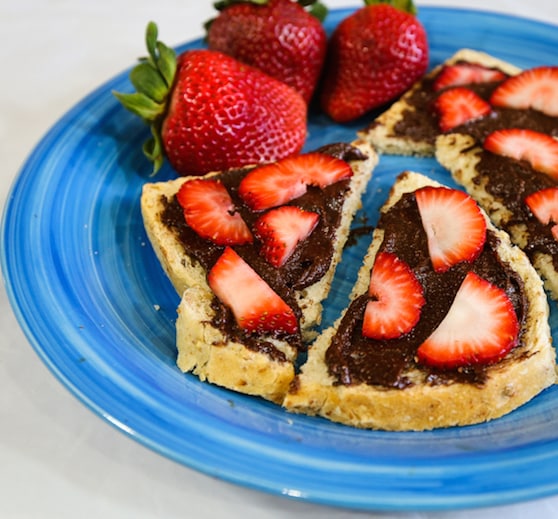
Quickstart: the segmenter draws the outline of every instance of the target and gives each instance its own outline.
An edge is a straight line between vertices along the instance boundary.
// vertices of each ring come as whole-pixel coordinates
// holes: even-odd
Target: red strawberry
[[[503,82],[492,94],[490,101],[493,105],[521,109],[532,108],[551,116],[558,117],[558,67],[542,66],[527,70]]]
[[[505,73],[497,69],[489,68],[479,64],[469,63],[457,63],[443,66],[440,72],[436,78],[433,87],[436,92],[444,88],[451,87],[504,80],[507,76]]]
[[[205,50],[190,50],[176,57],[173,51],[157,40],[157,27],[151,22],[147,30],[148,58],[144,58],[132,71],[130,77],[138,92],[128,94],[114,93],[122,104],[151,125],[152,138],[144,147],[144,152],[154,163],[154,171],[159,170],[165,155],[179,175],[198,174],[252,164],[269,162],[299,152],[305,141],[307,106],[301,96],[285,84],[220,52]]]
[[[488,364],[500,360],[516,345],[519,331],[519,324],[513,305],[504,291],[480,277],[473,272],[469,272],[462,283],[448,312],[436,330],[419,347],[417,353],[419,362],[441,368],[453,368],[478,364]]]
[[[438,113],[440,129],[445,132],[469,121],[487,115],[491,110],[491,106],[473,91],[465,87],[455,87],[447,90],[440,94],[435,103],[435,107]]]
[[[327,11],[323,6],[312,1],[296,2],[289,0],[224,0],[215,5],[220,12],[217,17],[209,22],[207,40],[209,49],[221,51],[241,61],[257,68],[294,88],[309,102],[315,89],[324,62],[327,45],[327,37],[321,22]],[[312,12],[306,11],[304,6],[313,5]]]
[[[337,122],[348,122],[394,99],[404,92],[420,77],[425,73],[428,65],[428,48],[426,32],[420,21],[414,15],[414,7],[409,0],[407,12],[386,3],[367,0],[368,5],[356,11],[341,22],[334,31],[330,40],[324,69],[323,90],[321,94],[321,105],[323,110]]]
[[[239,327],[250,333],[268,333],[293,334],[298,331],[298,324],[294,312],[276,292],[231,248],[227,247],[208,274],[208,282],[212,290],[222,303],[231,309]]]
[[[379,340],[397,338],[411,331],[419,320],[422,307],[425,302],[421,285],[408,265],[392,253],[380,252],[377,256],[372,270],[368,294],[372,298],[368,302],[365,310],[362,333],[366,337]]]
[[[468,195],[461,191],[444,187],[432,187],[428,186],[417,190],[415,195],[424,230],[427,236],[429,253],[434,269],[438,272],[443,272],[463,261],[472,262],[482,251],[486,238],[486,221],[475,201]]]
[[[347,162],[334,157],[317,152],[313,152],[283,159],[275,163],[258,167],[252,170],[241,182],[239,188],[239,194],[250,208],[256,211],[260,211],[281,205],[301,196],[306,192],[308,185],[315,185],[321,188],[352,176],[352,170]]]
[[[202,238],[210,240],[218,245],[238,245],[252,242],[253,238],[249,228],[235,208],[229,193],[222,183],[214,179],[194,179],[183,184],[177,194],[177,199],[183,210],[186,223]]]
[[[558,240],[558,187],[549,187],[533,193],[529,195],[525,198],[525,202],[528,206],[534,215],[542,224],[547,225],[552,223],[551,231],[555,239]]]
[[[316,226],[319,220],[319,214],[303,210],[294,206],[283,206],[263,214],[255,223],[254,232],[256,236],[262,243],[260,252],[270,264],[277,268],[281,267],[290,257],[299,243],[307,238]]]
[[[485,138],[484,145],[486,150],[496,154],[505,156],[517,160],[524,160],[530,163],[531,167],[536,170],[544,173],[558,180],[558,140],[546,134],[531,130],[514,128],[494,131]]]

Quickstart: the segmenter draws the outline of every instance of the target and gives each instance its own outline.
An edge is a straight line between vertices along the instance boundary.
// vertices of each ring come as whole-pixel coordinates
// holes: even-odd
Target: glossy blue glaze
[[[139,150],[148,130],[118,104],[110,92],[131,90],[126,71],[87,96],[52,127],[26,161],[11,191],[3,219],[1,260],[7,290],[17,317],[33,348],[62,383],[93,411],[137,441],[174,460],[224,480],[276,494],[309,501],[363,509],[404,510],[437,509],[503,504],[558,492],[558,393],[553,387],[522,408],[501,419],[482,425],[420,433],[392,433],[357,430],[316,418],[288,414],[278,406],[203,383],[175,369],[174,323],[178,298],[154,256],[143,229],[138,201],[143,183],[148,180],[149,166]],[[558,28],[533,21],[477,11],[423,7],[419,14],[429,34],[432,67],[461,47],[479,48],[523,67],[555,62],[558,45]],[[373,224],[395,175],[406,168],[420,171],[451,185],[449,175],[432,160],[383,156],[364,199],[363,217]],[[370,237],[362,237],[358,244],[347,249],[326,305],[324,325],[332,322],[343,307]],[[307,150],[332,141],[353,140],[355,130],[364,126],[370,117],[348,125],[334,125],[324,116],[311,114]],[[351,11],[332,11],[326,23],[329,30]],[[157,180],[173,177],[173,171],[167,166]],[[552,302],[552,324],[555,331],[556,307]],[[198,40],[180,49],[202,46]]]

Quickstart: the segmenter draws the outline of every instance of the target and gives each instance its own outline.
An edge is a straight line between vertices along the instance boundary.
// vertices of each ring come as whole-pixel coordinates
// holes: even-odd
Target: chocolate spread
[[[362,383],[390,388],[404,389],[413,383],[406,375],[411,370],[418,370],[424,375],[423,379],[430,384],[442,384],[457,381],[481,385],[487,376],[485,366],[471,366],[464,369],[439,370],[418,364],[416,360],[416,349],[437,327],[448,311],[458,289],[469,270],[488,280],[505,291],[513,304],[520,324],[524,322],[528,304],[525,295],[521,278],[505,264],[501,262],[495,251],[500,240],[488,230],[486,243],[479,257],[473,263],[463,262],[442,273],[437,273],[433,270],[429,256],[426,235],[422,226],[414,194],[405,194],[387,213],[381,216],[377,226],[385,232],[380,250],[394,253],[411,267],[424,290],[425,304],[421,312],[421,319],[412,331],[400,338],[380,341],[364,337],[362,333],[363,314],[369,297],[365,294],[359,297],[351,303],[326,353],[326,360],[330,374],[334,376],[338,384],[348,385]]]
[[[433,87],[436,76],[424,78],[421,82],[421,86],[413,91],[407,100],[410,107],[404,111],[401,120],[394,126],[394,136],[434,144],[436,138],[440,133],[436,111],[434,106],[437,98],[445,89],[436,92]],[[497,107],[493,107],[490,115],[459,127],[451,131],[455,133],[466,133],[474,135],[481,142],[487,134],[496,129],[507,128],[523,128],[537,130],[558,137],[558,127],[556,119],[534,110],[519,110]],[[476,92],[479,96],[488,101],[493,91],[502,82],[489,82],[485,83],[463,85]]]
[[[334,237],[341,220],[343,203],[349,190],[350,180],[346,179],[321,189],[310,186],[304,195],[292,201],[291,204],[320,214],[319,223],[309,237],[296,248],[294,253],[281,268],[274,268],[260,255],[256,244],[234,246],[235,251],[285,300],[299,318],[302,314],[295,297],[295,292],[303,289],[319,281],[329,269],[334,251]],[[182,245],[186,254],[199,262],[206,272],[210,270],[222,253],[225,248],[202,238],[186,224],[182,208],[174,196],[168,200],[165,196],[162,201],[164,208],[161,218],[163,223],[174,232]],[[238,340],[251,349],[266,353],[276,360],[285,361],[285,356],[268,341],[246,333],[237,326],[231,311],[214,296],[212,304],[215,314],[212,324],[223,332],[228,339]],[[219,177],[229,192],[236,208],[250,228],[261,214],[251,211],[243,202],[238,193],[239,184],[246,174],[246,169],[234,169],[222,173]],[[366,158],[360,150],[346,143],[339,143],[323,147],[317,150],[347,161],[362,160]],[[277,337],[286,340],[293,346],[302,349],[303,345],[300,334],[287,336],[283,335]]]

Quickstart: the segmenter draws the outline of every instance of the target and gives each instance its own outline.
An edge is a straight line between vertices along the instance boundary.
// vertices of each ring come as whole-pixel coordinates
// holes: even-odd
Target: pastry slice
[[[372,143],[380,153],[401,155],[434,156],[435,140],[437,136],[470,119],[476,119],[489,113],[481,101],[487,102],[491,91],[498,83],[520,72],[518,67],[485,53],[469,49],[461,49],[450,58],[427,74],[387,110],[378,117],[366,128],[359,132],[360,137]],[[442,122],[442,113],[449,122]]]
[[[487,216],[466,192],[445,187],[418,173],[405,172],[398,177],[383,208],[370,246],[351,296],[351,303],[334,324],[319,336],[309,350],[307,360],[293,382],[283,404],[288,411],[321,416],[340,423],[362,428],[406,431],[474,424],[497,418],[524,404],[556,381],[555,358],[548,321],[548,306],[541,280],[522,251],[511,244],[507,234],[493,226]]]
[[[184,177],[167,182],[146,184],[143,190],[141,206],[145,229],[163,268],[181,297],[176,325],[178,354],[177,365],[183,372],[192,372],[201,379],[241,392],[281,402],[294,374],[294,362],[321,319],[322,301],[328,294],[334,273],[348,236],[351,222],[377,161],[377,155],[369,144],[355,140],[352,144],[333,144],[313,152],[285,159],[273,164],[214,173],[201,177]]]
[[[487,212],[495,224],[508,232],[513,242],[524,250],[543,278],[554,299],[558,299],[558,191],[558,67],[540,66],[525,71],[501,83],[492,93],[491,101],[498,111],[492,116],[470,124],[465,131],[458,130],[438,137],[436,143],[436,158]]]

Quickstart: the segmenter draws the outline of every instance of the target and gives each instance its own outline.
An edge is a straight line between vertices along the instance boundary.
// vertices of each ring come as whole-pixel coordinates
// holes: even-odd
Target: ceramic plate
[[[121,107],[110,92],[131,90],[126,71],[87,96],[52,127],[26,161],[11,191],[3,219],[2,267],[10,300],[27,337],[46,365],[83,403],[126,434],[163,455],[205,473],[247,487],[309,501],[360,509],[393,510],[439,509],[502,504],[558,492],[558,390],[553,387],[507,417],[482,425],[420,433],[392,433],[357,430],[316,418],[288,414],[278,406],[203,383],[175,368],[174,324],[178,298],[159,265],[143,231],[139,207],[140,190],[150,170],[140,150],[147,131],[145,126]],[[432,67],[463,47],[481,49],[523,67],[555,63],[558,44],[558,27],[527,20],[478,11],[423,7],[419,13],[430,37]],[[396,174],[410,167],[451,185],[448,175],[431,159],[382,157],[364,200],[363,216],[372,224]],[[331,323],[342,309],[369,241],[365,238],[346,250],[326,306],[325,324]],[[311,115],[307,150],[332,141],[350,141],[365,120],[342,126],[334,125],[323,116]],[[330,31],[350,10],[331,11],[326,25]],[[173,172],[167,166],[159,179],[172,178]],[[556,307],[552,303],[552,325],[556,329]],[[203,45],[194,40],[179,50]]]

